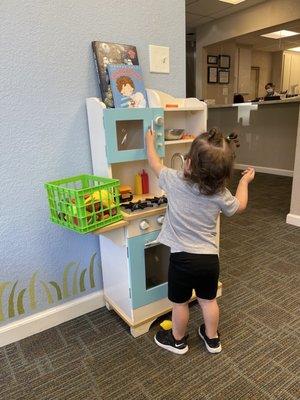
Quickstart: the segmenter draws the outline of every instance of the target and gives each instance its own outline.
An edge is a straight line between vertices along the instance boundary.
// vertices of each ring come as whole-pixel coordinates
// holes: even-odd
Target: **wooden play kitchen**
[[[89,98],[86,101],[90,136],[93,171],[95,175],[119,180],[122,185],[137,189],[137,175],[147,174],[146,180],[149,193],[134,194],[131,202],[121,203],[122,220],[93,232],[99,235],[101,253],[104,295],[107,309],[112,309],[128,324],[132,335],[136,337],[148,331],[151,324],[157,317],[166,313],[171,309],[171,304],[167,298],[167,280],[169,257],[169,248],[156,241],[163,222],[168,200],[158,185],[158,180],[148,166],[145,144],[145,134],[150,126],[155,131],[157,152],[166,166],[181,169],[180,155],[187,153],[193,138],[189,135],[182,139],[165,140],[165,132],[182,129],[187,134],[198,135],[206,130],[207,116],[207,107],[205,103],[193,98],[187,99],[175,98],[163,92],[147,89],[149,108],[131,109],[109,109],[97,98]],[[220,284],[218,294],[222,292]]]

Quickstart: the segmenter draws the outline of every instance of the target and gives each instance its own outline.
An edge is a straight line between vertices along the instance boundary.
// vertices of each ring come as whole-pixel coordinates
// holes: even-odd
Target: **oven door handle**
[[[159,242],[155,240],[153,241],[147,242],[145,243],[145,247],[146,249],[152,247],[156,246],[160,243]]]

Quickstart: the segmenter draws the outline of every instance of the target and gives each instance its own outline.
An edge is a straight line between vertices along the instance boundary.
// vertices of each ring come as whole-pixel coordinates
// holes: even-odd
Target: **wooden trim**
[[[155,215],[164,213],[166,210],[166,206],[158,206],[160,207],[155,207],[146,211],[143,210],[139,211],[135,211],[130,214],[128,213],[122,212],[124,220],[127,221],[131,221],[137,219],[143,218]]]
[[[102,228],[96,230],[92,232],[90,232],[96,235],[100,235],[102,234],[113,230],[122,228],[128,226],[129,224],[126,220],[122,220],[117,222],[106,226]]]
[[[0,347],[7,345],[43,331],[80,316],[100,308],[104,306],[103,290],[99,290],[75,299],[32,315],[10,323],[1,327],[0,328]]]
[[[286,223],[299,227],[300,227],[300,215],[293,214],[289,213],[287,216],[286,221]]]
[[[257,171],[255,172],[259,172],[271,174],[282,176],[286,176],[293,177],[293,170],[280,169],[274,168],[257,166],[253,166],[253,168]],[[242,170],[247,168],[249,166],[245,164],[235,164],[234,167],[236,169]]]

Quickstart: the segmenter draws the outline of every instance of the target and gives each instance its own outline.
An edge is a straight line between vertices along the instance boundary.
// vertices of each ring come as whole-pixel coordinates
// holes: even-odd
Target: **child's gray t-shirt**
[[[217,221],[220,211],[227,216],[232,216],[237,210],[239,206],[238,199],[232,195],[228,189],[222,193],[209,196],[200,194],[198,186],[184,179],[182,172],[164,167],[161,171],[159,177],[159,185],[166,193],[168,200],[168,205],[163,225],[157,240],[171,248],[171,252],[186,252],[200,254],[218,254],[218,248],[216,242],[216,227]]]

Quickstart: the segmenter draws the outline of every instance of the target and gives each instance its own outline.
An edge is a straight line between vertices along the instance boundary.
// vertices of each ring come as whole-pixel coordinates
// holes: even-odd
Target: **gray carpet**
[[[162,350],[153,343],[153,336],[159,323],[154,324],[149,333],[136,339],[132,338],[127,327],[115,313],[101,309],[19,342],[0,349],[0,400],[32,399],[37,400],[119,400],[123,399],[142,400],[180,400],[240,400],[295,400],[300,398],[298,376],[299,370],[299,297],[296,291],[299,287],[300,243],[300,229],[286,224],[285,217],[289,210],[291,187],[291,178],[258,174],[250,190],[250,203],[246,213],[229,219],[222,219],[221,262],[223,289],[223,295],[219,302],[221,309],[221,320],[220,327],[223,350],[219,355],[209,355],[197,337],[196,330],[202,319],[195,304],[191,306],[191,319],[189,327],[189,352],[183,356],[177,356]]]

